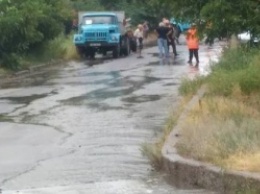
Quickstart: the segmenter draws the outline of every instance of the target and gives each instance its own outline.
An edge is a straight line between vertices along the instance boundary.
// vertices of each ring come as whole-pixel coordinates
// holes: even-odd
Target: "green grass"
[[[179,93],[183,96],[187,96],[194,95],[198,90],[206,81],[206,77],[198,77],[194,80],[191,80],[187,78],[188,79],[183,79],[179,88]]]
[[[213,163],[228,169],[251,171],[255,172],[260,172],[260,84],[260,51],[255,49],[247,50],[240,48],[225,51],[223,57],[217,65],[212,68],[213,73],[206,78],[199,78],[193,81],[184,81],[180,89],[181,95],[188,96],[194,93],[204,82],[207,86],[207,90],[206,94],[198,105],[193,108],[182,127],[182,138],[178,144],[179,153],[187,157],[191,157],[199,160]]]
[[[66,61],[70,60],[77,59],[79,58],[72,40],[72,35],[67,36],[63,35],[61,35],[50,41],[46,41],[43,45],[37,47],[33,50],[32,50],[27,54],[20,57],[19,58],[19,62],[20,64],[17,70],[21,70],[31,68],[29,67],[37,65],[42,64],[46,64],[50,62],[61,60]]]
[[[5,61],[5,62],[9,64],[9,69],[13,71],[25,70],[32,66],[41,64],[45,64],[51,62],[61,60],[65,61],[79,59],[76,49],[73,43],[73,35],[71,34],[67,36],[66,36],[62,34],[54,39],[49,41],[46,41],[43,45],[37,46],[26,54],[20,56],[16,55],[12,57],[7,57]],[[7,71],[7,68],[0,68],[0,74],[6,75],[10,73],[10,71]]]
[[[73,43],[72,35],[67,36],[63,35],[61,35],[52,40],[47,42],[40,47],[31,52],[26,56],[22,59],[24,59],[22,63],[23,67],[24,67],[39,63],[43,63],[48,62],[52,60],[69,60],[78,59],[78,55],[76,51],[75,47]]]

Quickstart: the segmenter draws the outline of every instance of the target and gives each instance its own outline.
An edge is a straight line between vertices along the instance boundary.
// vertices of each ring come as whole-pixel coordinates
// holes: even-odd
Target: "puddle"
[[[49,80],[56,75],[58,70],[58,66],[54,67],[45,67],[47,68],[36,73],[28,74],[25,75],[12,78],[10,80],[4,81],[0,83],[0,87],[3,89],[8,88],[14,88],[32,86],[39,86],[44,84]]]
[[[6,97],[0,98],[0,100],[8,100],[15,104],[28,104],[35,100],[47,97],[50,94],[42,94],[38,95],[25,96],[19,97]]]
[[[158,62],[152,62],[148,63],[147,67],[148,66],[156,66],[160,65],[160,64],[159,60]]]
[[[112,79],[111,78],[112,82],[107,82],[107,88],[98,89],[85,94],[85,95],[80,96],[71,98],[66,100],[62,100],[61,103],[75,105],[79,104],[83,104],[85,103],[81,101],[85,101],[87,100],[88,102],[93,100],[98,101],[106,100],[107,99],[121,97],[125,96],[130,95],[134,92],[140,89],[144,86],[161,80],[160,78],[145,76],[146,77],[140,76],[144,79],[139,81],[133,80],[131,80],[135,77],[131,76],[132,77],[129,76],[124,78],[118,79]],[[137,77],[139,76],[134,76]]]
[[[117,106],[111,106],[105,103],[88,103],[87,106],[92,109],[95,109],[101,111],[116,110],[124,110],[124,108]]]
[[[4,114],[0,114],[0,122],[13,122],[13,119],[11,117],[7,116]]]
[[[154,57],[159,57],[159,53],[147,53],[153,56]]]
[[[180,84],[178,83],[168,83],[166,84],[162,85],[164,86],[176,86]]]
[[[122,101],[130,103],[142,103],[147,102],[156,101],[161,99],[161,96],[157,95],[143,95],[139,96],[136,96],[124,98],[123,97]]]

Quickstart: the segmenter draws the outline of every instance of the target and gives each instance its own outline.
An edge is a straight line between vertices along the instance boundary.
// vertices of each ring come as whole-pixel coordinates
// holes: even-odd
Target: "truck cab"
[[[177,25],[181,31],[182,32],[183,32],[189,29],[191,26],[190,22],[185,21],[181,20],[177,20],[176,18],[172,18],[171,17],[170,22]]]
[[[116,58],[123,54],[127,56],[130,52],[130,48],[129,41],[126,31],[126,26],[124,22],[125,17],[124,12],[80,12],[78,17],[79,23],[78,33],[74,35],[74,43],[76,47],[79,54],[86,57],[94,58],[96,53],[100,53],[106,55],[108,51],[112,51],[113,57]]]

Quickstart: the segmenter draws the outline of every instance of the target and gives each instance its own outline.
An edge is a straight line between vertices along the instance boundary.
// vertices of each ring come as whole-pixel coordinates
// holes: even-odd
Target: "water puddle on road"
[[[7,100],[15,104],[28,104],[35,100],[36,100],[47,97],[50,94],[38,94],[40,95],[34,94],[36,95],[27,96],[11,97],[0,97],[0,100]]]
[[[140,96],[135,96],[124,98],[121,100],[128,103],[141,103],[155,101],[160,100],[162,96],[158,95],[142,95]]]
[[[120,76],[117,76],[117,75],[112,78],[104,83],[103,82],[104,80],[101,82],[106,85],[108,86],[106,87],[95,90],[80,96],[74,97],[64,100],[60,101],[63,103],[69,105],[69,104],[74,105],[79,105],[84,104],[84,101],[87,102],[94,100],[96,101],[100,101],[108,99],[127,96],[132,94],[136,91],[142,89],[144,86],[161,80],[161,78],[152,77],[148,76],[141,76],[139,81],[137,80],[138,76],[129,76],[122,78],[116,78]],[[134,99],[135,98],[129,98],[129,102],[130,100],[138,102],[138,99],[141,103],[144,100],[148,100],[152,101],[155,100],[159,100],[160,98],[161,97],[155,95],[153,96],[145,96]]]

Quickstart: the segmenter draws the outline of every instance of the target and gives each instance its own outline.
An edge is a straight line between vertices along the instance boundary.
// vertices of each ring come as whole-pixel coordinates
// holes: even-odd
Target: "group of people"
[[[176,24],[170,22],[167,18],[163,18],[159,25],[155,30],[157,34],[157,42],[159,50],[159,56],[161,60],[161,62],[166,61],[166,63],[170,63],[170,46],[172,49],[172,51],[175,57],[178,55],[176,47],[176,43],[179,44],[178,37],[179,39],[180,32],[177,28]],[[188,63],[192,65],[192,60],[194,55],[196,59],[196,65],[200,64],[199,63],[199,58],[198,54],[199,46],[199,40],[197,31],[196,26],[196,24],[192,23],[191,28],[187,31],[186,36],[186,40],[189,51],[189,58]],[[147,38],[147,34],[149,29],[146,21],[144,24],[139,24],[137,29],[135,30],[134,35],[136,37],[139,56],[137,57],[141,57],[141,51],[143,47],[143,42],[144,38]]]

